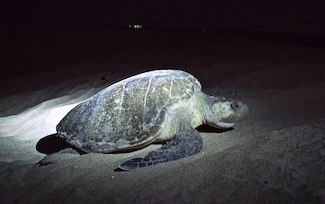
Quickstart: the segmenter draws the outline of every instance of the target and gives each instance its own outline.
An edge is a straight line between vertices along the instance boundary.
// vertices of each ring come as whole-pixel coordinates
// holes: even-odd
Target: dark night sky
[[[189,0],[120,0],[86,1],[68,0],[64,1],[50,0],[25,1],[19,0],[3,0],[0,4],[0,25],[39,26],[83,26],[106,25],[123,25],[133,23],[140,23],[146,26],[169,27],[212,28],[220,29],[226,26],[235,29],[277,31],[287,32],[325,34],[325,0],[302,0],[298,1],[274,0],[267,1],[255,0],[203,0],[199,1]]]

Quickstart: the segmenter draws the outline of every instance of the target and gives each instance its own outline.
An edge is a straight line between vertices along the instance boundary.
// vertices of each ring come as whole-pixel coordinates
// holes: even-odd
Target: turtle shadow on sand
[[[36,146],[36,150],[41,153],[48,155],[55,153],[67,148],[71,148],[78,152],[80,155],[85,154],[87,153],[75,147],[67,142],[64,138],[60,137],[57,136],[57,133],[53,133],[55,134],[48,135],[42,138],[37,142]]]
[[[222,129],[218,129],[205,124],[202,124],[202,125],[196,128],[196,130],[200,131],[198,132],[209,133],[220,133],[227,132],[234,129],[233,127]]]

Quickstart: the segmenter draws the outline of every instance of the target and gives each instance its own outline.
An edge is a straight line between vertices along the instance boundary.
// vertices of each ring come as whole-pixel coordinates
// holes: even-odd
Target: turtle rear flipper
[[[201,136],[197,130],[193,128],[189,127],[189,128],[185,129],[177,134],[169,141],[160,148],[156,150],[151,152],[143,158],[135,158],[125,162],[118,167],[123,170],[131,170],[142,167],[154,165],[179,159],[196,154],[201,151],[203,142]]]

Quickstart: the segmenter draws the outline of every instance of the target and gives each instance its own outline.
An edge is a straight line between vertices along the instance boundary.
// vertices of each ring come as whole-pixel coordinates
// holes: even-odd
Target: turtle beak
[[[224,122],[220,122],[216,124],[217,126],[217,128],[222,129],[227,129],[233,127],[235,123],[228,123]]]
[[[213,123],[207,122],[208,125],[215,128],[222,129],[227,129],[233,127],[235,123],[231,123],[223,122]]]

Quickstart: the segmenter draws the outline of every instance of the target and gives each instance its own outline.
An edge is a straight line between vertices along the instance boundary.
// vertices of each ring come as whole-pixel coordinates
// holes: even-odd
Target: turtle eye
[[[239,106],[238,101],[233,101],[231,104],[231,108],[235,109],[240,107]]]

